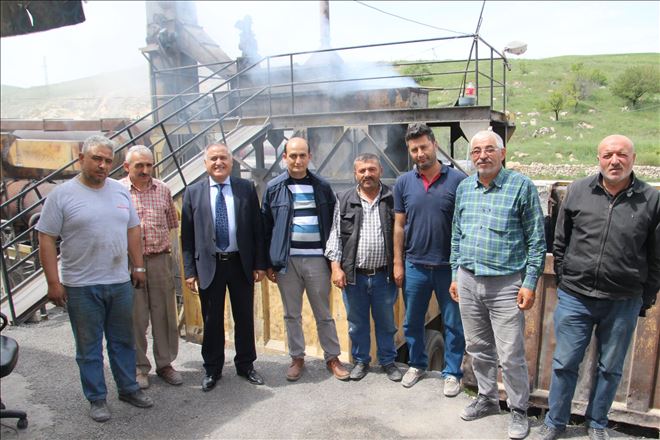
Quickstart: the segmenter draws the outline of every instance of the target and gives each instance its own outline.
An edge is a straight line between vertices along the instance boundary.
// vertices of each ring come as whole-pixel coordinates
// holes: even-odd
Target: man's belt
[[[149,257],[152,256],[156,256],[166,254],[170,254],[171,252],[169,249],[167,250],[165,250],[157,252],[153,252],[151,253],[145,255]]]
[[[221,252],[216,253],[218,261],[228,261],[232,259],[233,258],[238,257],[239,253],[240,252],[229,252],[225,253]]]
[[[381,272],[386,272],[387,270],[387,266],[382,266],[377,268],[371,269],[367,269],[357,268],[356,271],[357,274],[368,276],[374,276],[376,273]]]

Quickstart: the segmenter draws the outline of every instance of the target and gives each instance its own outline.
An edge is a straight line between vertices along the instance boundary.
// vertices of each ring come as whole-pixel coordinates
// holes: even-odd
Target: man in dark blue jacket
[[[270,280],[277,283],[282,298],[289,350],[292,362],[287,372],[287,379],[294,382],[301,377],[305,353],[305,342],[302,325],[302,295],[305,290],[316,321],[319,341],[323,350],[328,369],[340,380],[348,380],[349,374],[339,360],[340,348],[335,325],[330,309],[330,268],[324,256],[325,245],[330,233],[335,202],[335,197],[329,183],[307,170],[311,155],[307,141],[295,136],[287,142],[283,156],[288,170],[269,182],[262,203],[266,239],[269,249],[270,264],[267,275]]]

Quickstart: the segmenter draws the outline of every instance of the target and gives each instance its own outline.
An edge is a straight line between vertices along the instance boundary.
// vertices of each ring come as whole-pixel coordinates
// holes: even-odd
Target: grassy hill
[[[644,96],[636,108],[631,108],[624,100],[613,95],[611,91],[611,84],[626,68],[636,65],[654,65],[660,68],[660,53],[644,54],[580,56],[566,56],[537,60],[511,60],[512,71],[507,72],[507,110],[511,113],[517,128],[507,147],[509,159],[525,164],[540,162],[547,164],[571,163],[580,164],[595,164],[595,150],[600,140],[609,134],[620,133],[629,136],[635,142],[638,165],[660,166],[660,95]],[[556,122],[554,112],[544,108],[551,93],[559,89],[573,76],[573,70],[581,63],[584,72],[598,70],[604,77],[606,84],[588,86],[588,97],[577,105],[566,108]],[[464,64],[448,63],[440,65],[422,65],[402,67],[403,72],[421,74],[464,69]],[[426,87],[452,88],[463,75],[428,76],[417,82]],[[430,105],[454,105],[458,91],[436,91],[430,94]],[[480,91],[480,102],[488,102],[490,98],[488,89]],[[496,90],[494,108],[500,110],[501,91]],[[496,69],[495,78],[501,81],[502,74]]]
[[[511,59],[511,71],[507,72],[507,109],[517,128],[508,145],[508,159],[522,164],[584,164],[595,165],[595,150],[600,140],[608,134],[620,133],[631,137],[636,144],[637,164],[660,167],[660,94],[643,97],[637,108],[630,108],[625,101],[612,94],[611,87],[615,79],[628,67],[638,65],[654,65],[660,67],[660,53],[642,54],[580,56],[566,56],[537,60]],[[148,75],[146,67],[109,73],[88,78],[45,86],[26,89],[2,85],[1,114],[3,118],[24,118],[35,119],[58,118],[88,119],[114,117],[138,117],[150,111]],[[458,96],[457,88],[463,77],[460,73],[436,76],[427,74],[442,72],[461,72],[465,67],[464,63],[444,62],[440,64],[418,64],[400,67],[402,73],[429,75],[415,78],[419,84],[430,88],[429,101],[430,106],[453,106]],[[575,107],[566,108],[555,122],[553,112],[544,108],[551,93],[560,89],[570,79],[579,64],[586,73],[596,70],[604,77],[605,85],[588,87],[588,96]],[[501,89],[495,89],[493,109],[502,110],[502,98]],[[480,103],[490,102],[489,89],[480,89]],[[466,156],[468,143],[458,145],[458,155]],[[438,137],[445,146],[450,135],[443,132]],[[494,70],[496,79],[502,81],[502,67]],[[487,73],[490,66],[481,64],[481,71]]]
[[[25,88],[2,85],[0,111],[2,118],[33,119],[83,119],[139,117],[150,111],[150,99],[148,71],[146,67],[142,67],[111,72],[85,78],[44,86]]]

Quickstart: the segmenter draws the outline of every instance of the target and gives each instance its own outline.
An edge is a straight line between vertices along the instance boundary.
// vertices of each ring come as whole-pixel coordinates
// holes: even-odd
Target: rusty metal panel
[[[609,418],[613,421],[654,428],[660,426],[660,309],[657,304],[649,310],[646,318],[639,318],[634,338],[627,355],[621,380]],[[553,316],[557,301],[555,277],[553,266],[553,256],[548,253],[543,276],[536,290],[537,300],[533,308],[526,313],[525,343],[531,393],[530,400],[534,406],[546,408],[552,370],[552,357],[555,346],[555,337],[553,327]],[[573,400],[572,414],[584,415],[588,401],[593,375],[597,362],[595,350],[594,336],[581,365],[578,382]],[[464,362],[465,377],[464,382],[469,385],[476,386],[476,380],[472,371],[470,357],[466,356]],[[500,375],[499,387],[502,400],[506,398]]]

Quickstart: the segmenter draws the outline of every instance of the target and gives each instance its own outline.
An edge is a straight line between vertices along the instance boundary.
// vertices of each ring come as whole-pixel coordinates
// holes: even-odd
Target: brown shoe
[[[145,389],[149,388],[150,384],[149,381],[148,374],[138,371],[136,374],[136,381],[141,389]]]
[[[287,371],[286,377],[288,381],[297,381],[301,377],[304,364],[304,358],[293,358],[291,363]]]
[[[177,371],[170,365],[169,365],[157,371],[157,375],[163,379],[166,382],[171,385],[181,385],[183,382],[181,374]]]
[[[342,364],[337,357],[327,360],[327,366],[328,370],[332,372],[337,379],[344,381],[349,380],[350,374],[348,370]]]

